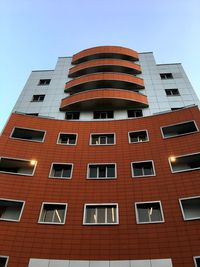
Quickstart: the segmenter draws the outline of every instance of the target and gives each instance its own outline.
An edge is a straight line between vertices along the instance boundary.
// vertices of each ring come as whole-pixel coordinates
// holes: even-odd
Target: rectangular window
[[[179,110],[185,108],[183,107],[175,107],[170,109],[172,110],[170,111],[174,111]]]
[[[83,223],[86,224],[94,225],[103,224],[103,225],[108,224],[118,224],[118,204],[85,204],[84,211],[84,216]]]
[[[162,79],[173,79],[173,77],[172,73],[160,73],[161,80]]]
[[[20,221],[20,220],[24,206],[25,202],[24,201],[12,200],[4,199],[0,199],[0,220],[13,221]]]
[[[32,100],[32,102],[42,102],[44,100],[45,96],[46,95],[33,95]]]
[[[200,267],[200,256],[195,256],[194,259],[195,267]]]
[[[180,94],[178,89],[176,88],[174,89],[165,89],[165,92],[167,96],[179,96]]]
[[[88,169],[88,178],[93,179],[107,179],[116,178],[116,164],[89,164]]]
[[[182,212],[184,220],[191,220],[200,219],[200,198],[198,195],[197,197],[185,198],[183,198],[179,200],[180,202]]]
[[[195,122],[193,121],[188,121],[190,122],[185,122],[161,127],[162,134],[164,138],[168,138],[180,136],[189,134],[193,133],[198,132],[198,129]]]
[[[139,117],[143,117],[143,113],[142,110],[130,110],[126,111],[128,112],[128,118],[134,118]]]
[[[132,143],[145,142],[149,141],[148,134],[147,130],[141,130],[143,131],[139,131],[129,132],[128,135],[129,139],[129,143]]]
[[[148,161],[136,162],[132,162],[132,177],[140,177],[151,176],[155,176],[155,174],[154,165],[152,160]]]
[[[113,111],[94,111],[93,115],[93,119],[110,119],[114,118],[114,114]]]
[[[200,169],[200,153],[193,153],[195,154],[182,155],[184,156],[170,157],[169,159],[169,163],[173,174],[174,173],[179,172],[190,171],[198,169]]]
[[[9,158],[1,157],[0,160],[0,172],[14,174],[21,175],[25,175],[32,176],[34,173],[37,163],[35,160],[26,160]]]
[[[67,204],[65,203],[50,203],[44,202],[42,205],[39,218],[39,223],[56,224],[64,224],[65,222],[66,216]]]
[[[53,163],[51,167],[50,173],[49,177],[54,178],[66,178],[70,179],[72,176],[72,166],[73,166],[72,164],[58,163]]]
[[[80,114],[80,112],[66,112],[65,117],[66,120],[79,120]]]
[[[93,145],[111,145],[115,144],[115,135],[113,134],[91,134],[90,140],[90,144]]]
[[[15,127],[12,132],[11,134],[11,138],[25,140],[37,142],[42,142],[44,141],[45,131],[37,130],[30,129],[24,128]]]
[[[145,223],[157,223],[164,222],[164,218],[160,201],[152,201],[150,202],[141,202],[135,203],[136,215],[136,219],[138,224]]]
[[[35,116],[39,116],[39,113],[25,113],[26,115]]]
[[[51,80],[52,79],[40,79],[38,85],[49,85]]]
[[[58,137],[57,144],[72,145],[76,145],[77,141],[77,134],[61,133],[60,133]]]
[[[0,256],[0,267],[7,267],[9,257],[7,256]]]

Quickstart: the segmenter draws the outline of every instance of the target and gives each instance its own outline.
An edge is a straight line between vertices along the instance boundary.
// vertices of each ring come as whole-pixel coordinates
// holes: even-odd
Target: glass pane
[[[107,223],[116,223],[116,207],[112,206],[111,207],[107,207]]]
[[[200,257],[195,259],[197,267],[200,267]]]
[[[97,222],[96,209],[95,207],[88,207],[90,206],[86,207],[86,215],[85,222],[88,223],[95,223]]]
[[[64,222],[64,213],[65,209],[63,208],[64,209],[60,208],[55,208],[53,216],[53,222],[62,223]]]
[[[97,167],[95,166],[90,166],[89,169],[89,177],[92,178],[97,178]]]
[[[105,223],[105,207],[98,207],[97,210],[97,223]]]
[[[153,222],[162,221],[162,216],[160,208],[160,204],[158,203],[148,203],[146,204],[138,204],[137,207],[138,212],[139,222]]]
[[[71,166],[64,166],[63,169],[62,177],[70,177],[71,175]]]
[[[7,261],[7,258],[0,257],[0,267],[5,267],[7,265],[5,265]]]
[[[107,143],[110,144],[114,144],[114,136],[112,135],[108,135],[107,139]]]
[[[44,209],[43,213],[43,217],[42,221],[45,222],[53,222],[53,218],[54,210],[52,209]]]
[[[150,175],[154,174],[152,166],[145,166],[144,169],[144,175]]]
[[[133,166],[133,170],[134,176],[143,176],[142,168],[138,166],[136,167],[134,164]]]
[[[111,166],[107,166],[107,177],[115,177],[115,166],[113,165],[109,165]]]
[[[106,144],[106,139],[108,139],[104,136],[101,136],[100,139],[100,144]]]
[[[106,177],[106,167],[103,165],[98,167],[99,169],[99,177]]]

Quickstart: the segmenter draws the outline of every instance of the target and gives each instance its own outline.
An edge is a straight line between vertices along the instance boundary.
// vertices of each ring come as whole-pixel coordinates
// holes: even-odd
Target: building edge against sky
[[[200,122],[199,101],[180,63],[174,64],[156,64],[153,52],[139,53],[131,49],[115,46],[101,46],[84,50],[70,57],[59,57],[54,70],[40,70],[32,72],[24,88],[2,133],[0,145],[1,150],[0,173],[0,229],[2,241],[0,245],[0,266],[17,267],[54,267],[97,267],[101,266],[142,267],[161,267],[200,266],[200,198],[199,187],[200,151],[199,132]]]

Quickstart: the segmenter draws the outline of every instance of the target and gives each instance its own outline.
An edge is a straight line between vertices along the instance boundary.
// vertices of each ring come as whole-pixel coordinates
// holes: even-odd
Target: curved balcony
[[[78,111],[85,110],[83,111],[90,110],[94,110],[99,108],[102,109],[115,109],[126,108],[124,109],[131,108],[141,108],[148,107],[148,103],[147,96],[139,93],[125,90],[113,89],[99,89],[97,90],[87,91],[75,94],[71,96],[64,98],[61,103],[60,109],[61,111],[68,110],[80,110]]]
[[[66,83],[65,88],[65,92],[74,93],[79,93],[77,92],[93,89],[109,88],[126,89],[124,90],[144,89],[144,83],[143,79],[128,74],[110,73],[96,73],[94,74],[90,74],[79,77],[72,80]]]
[[[78,64],[83,62],[92,60],[97,59],[107,58],[120,59],[131,61],[137,61],[138,59],[138,53],[135,51],[131,49],[123,47],[117,46],[98,46],[100,47],[95,47],[87,49],[75,54],[72,59],[72,64]]]
[[[141,69],[140,65],[135,64],[135,63],[123,60],[109,59],[102,59],[98,60],[93,60],[88,62],[84,62],[73,67],[69,70],[69,77],[77,77],[93,73],[102,72],[110,72],[125,73],[133,75],[141,73]]]

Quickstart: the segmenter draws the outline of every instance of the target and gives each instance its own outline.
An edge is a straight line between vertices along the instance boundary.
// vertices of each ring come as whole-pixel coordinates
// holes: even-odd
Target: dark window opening
[[[166,95],[169,96],[179,96],[180,94],[178,89],[165,89]]]
[[[128,112],[128,117],[131,118],[139,117],[143,117],[143,113],[142,110],[130,110],[126,111]]]
[[[129,137],[130,143],[133,143],[144,142],[148,141],[147,131],[138,131],[136,132],[131,132],[129,133]]]
[[[46,95],[33,95],[32,100],[32,102],[42,102],[44,100],[45,96]]]
[[[161,73],[160,75],[161,79],[173,79],[173,77],[172,73]]]
[[[113,111],[94,111],[93,115],[93,119],[110,119],[114,118],[114,114]]]
[[[51,80],[52,79],[40,79],[38,85],[49,85]]]
[[[79,120],[80,114],[80,112],[66,112],[65,119],[68,120]]]

